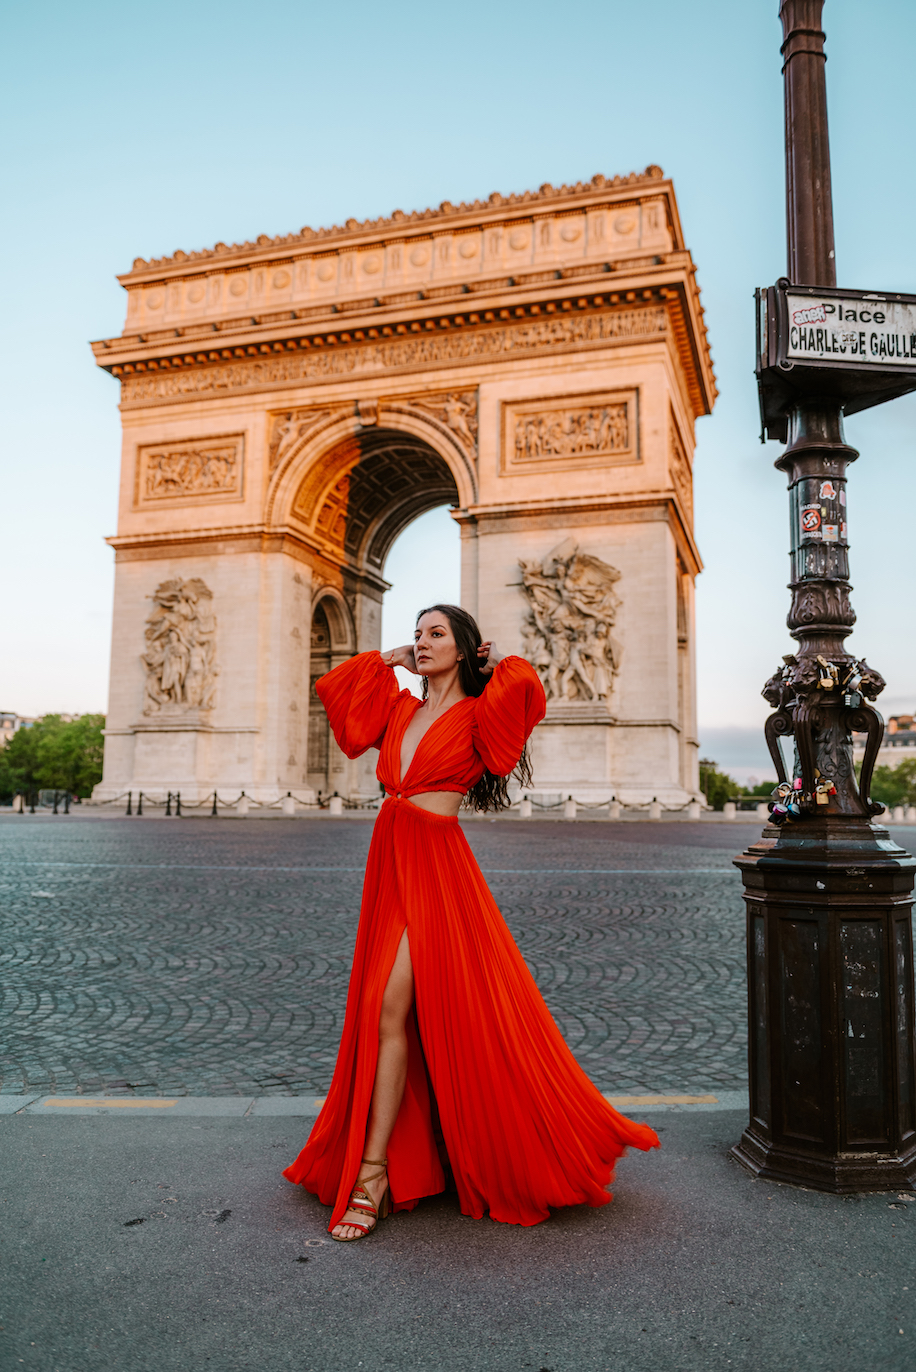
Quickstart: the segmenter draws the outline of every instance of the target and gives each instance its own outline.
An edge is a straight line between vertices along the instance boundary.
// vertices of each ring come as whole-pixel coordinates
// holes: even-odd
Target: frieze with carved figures
[[[505,402],[503,406],[502,470],[507,474],[522,470],[529,471],[638,461],[638,393],[634,390],[628,390],[518,402]]]
[[[142,445],[137,450],[135,505],[188,500],[242,498],[244,437],[241,433],[216,437]]]

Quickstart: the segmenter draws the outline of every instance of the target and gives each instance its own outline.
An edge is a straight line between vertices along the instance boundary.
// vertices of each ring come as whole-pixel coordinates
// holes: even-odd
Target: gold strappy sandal
[[[361,1224],[355,1221],[346,1221],[342,1219],[339,1223],[363,1231],[348,1238],[339,1237],[331,1233],[332,1238],[340,1242],[351,1242],[365,1237],[375,1229],[380,1221],[390,1214],[390,1185],[386,1187],[377,1208],[373,1203],[363,1184],[378,1179],[387,1173],[388,1160],[372,1160],[364,1158],[362,1163],[381,1168],[383,1170],[370,1175],[358,1177],[350,1196],[347,1209],[352,1210],[372,1216],[376,1222],[370,1226]]]

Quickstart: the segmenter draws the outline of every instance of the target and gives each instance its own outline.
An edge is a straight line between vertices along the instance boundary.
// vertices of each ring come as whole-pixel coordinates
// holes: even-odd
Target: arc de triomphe
[[[383,219],[144,261],[120,278],[129,298],[124,334],[93,345],[98,364],[120,380],[123,440],[110,698],[100,799],[131,789],[200,799],[212,790],[269,801],[284,793],[375,795],[374,756],[349,764],[331,740],[310,684],[329,666],[379,643],[384,561],[396,536],[423,511],[448,503],[462,535],[462,601],[504,651],[524,652],[542,674],[550,704],[533,744],[536,788],[596,800],[684,802],[698,791],[694,687],[694,582],[701,565],[693,534],[692,464],[695,420],[711,411],[716,392],[694,267],[685,245],[672,183],[652,166],[645,173],[514,195]],[[416,567],[416,602],[425,601],[423,567]]]

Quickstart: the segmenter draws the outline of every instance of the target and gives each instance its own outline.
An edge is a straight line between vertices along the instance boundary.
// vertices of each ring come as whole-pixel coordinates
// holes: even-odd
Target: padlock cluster
[[[817,685],[818,689],[829,690],[844,690],[844,706],[858,708],[861,704],[861,695],[858,689],[862,681],[861,663],[856,662],[840,665],[830,662],[819,654],[816,659],[821,670]]]
[[[836,794],[836,788],[832,780],[816,772],[816,781],[814,791],[804,792],[802,778],[796,778],[793,783],[786,782],[780,783],[772,793],[773,799],[768,804],[772,823],[778,826],[790,821],[802,819],[813,806],[828,805],[831,797]]]

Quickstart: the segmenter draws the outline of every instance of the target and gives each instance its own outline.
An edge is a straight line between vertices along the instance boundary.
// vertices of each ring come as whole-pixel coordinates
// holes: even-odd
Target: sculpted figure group
[[[144,715],[158,714],[164,707],[207,710],[212,708],[218,669],[215,664],[215,639],[216,621],[212,611],[212,594],[202,579],[175,579],[160,584],[152,597],[154,607],[147,619],[145,632],[146,650],[141,659],[147,669]]]
[[[580,552],[574,540],[568,538],[540,561],[518,560],[530,609],[524,629],[525,655],[539,673],[548,701],[595,701],[609,698],[623,649],[611,632],[620,602],[613,589],[621,573],[602,560]]]
[[[552,416],[541,414],[521,417],[516,421],[515,444],[517,462],[547,457],[578,455],[625,450],[629,444],[629,433],[627,404],[622,402],[597,408],[561,411]]]

